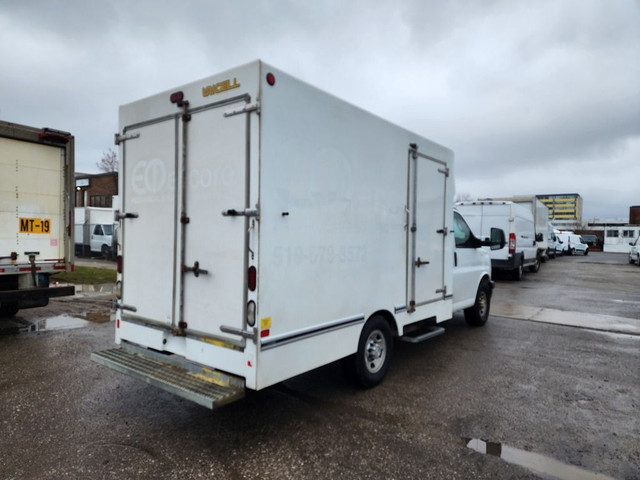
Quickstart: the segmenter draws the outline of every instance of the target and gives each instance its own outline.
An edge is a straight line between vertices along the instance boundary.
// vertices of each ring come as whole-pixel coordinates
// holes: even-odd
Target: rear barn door
[[[446,182],[447,170],[444,162],[420,153],[412,149],[409,154],[409,207],[410,223],[408,245],[408,270],[407,307],[409,312],[413,311],[416,307],[442,299],[446,294],[444,263],[446,227],[445,229]]]
[[[247,253],[246,240],[249,219],[241,215],[222,215],[229,210],[242,211],[249,207],[247,193],[248,163],[248,113],[225,116],[225,112],[243,107],[244,102],[211,108],[193,113],[187,127],[187,173],[184,184],[186,192],[184,209],[188,218],[184,231],[184,240],[183,297],[183,320],[191,331],[237,341],[239,336],[222,332],[219,327],[223,325],[239,329],[243,328],[246,292],[245,279]],[[207,273],[196,272],[195,265]]]
[[[175,168],[176,158],[177,119],[171,119],[127,130],[122,153],[123,192],[121,192],[122,212],[131,216],[122,220],[123,268],[122,303],[136,309],[129,314],[172,326],[174,307],[174,286],[176,202]]]

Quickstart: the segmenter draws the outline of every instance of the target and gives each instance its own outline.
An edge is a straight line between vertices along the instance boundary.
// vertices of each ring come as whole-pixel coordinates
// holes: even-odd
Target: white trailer
[[[0,317],[12,317],[19,309],[46,306],[50,297],[74,295],[74,287],[49,288],[49,278],[53,273],[73,270],[73,242],[71,235],[73,220],[72,197],[74,190],[74,139],[71,134],[46,128],[42,129],[0,121]]]
[[[74,232],[75,248],[76,254],[89,255],[94,254],[98,254],[106,258],[111,258],[116,223],[114,222],[115,214],[114,208],[91,207],[87,206],[85,207],[75,207],[75,221]]]
[[[535,195],[518,195],[510,197],[496,197],[481,199],[488,201],[494,200],[497,201],[509,201],[522,206],[528,209],[532,212],[535,227],[537,248],[540,261],[546,262],[550,256],[548,238],[550,233],[549,226],[549,208],[541,202]]]
[[[121,147],[119,253],[116,341],[122,348],[93,353],[93,360],[214,409],[243,396],[245,389],[258,390],[342,358],[360,383],[367,388],[383,380],[393,352],[393,335],[415,343],[443,332],[437,324],[453,317],[454,308],[464,309],[470,324],[482,325],[488,317],[491,292],[490,261],[480,242],[467,230],[458,235],[461,216],[455,226],[461,248],[460,290],[454,282],[453,152],[299,81],[269,65],[258,61],[121,107],[116,143]]]

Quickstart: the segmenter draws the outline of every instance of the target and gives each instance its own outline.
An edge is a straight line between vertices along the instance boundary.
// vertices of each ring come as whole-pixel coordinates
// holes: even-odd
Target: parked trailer
[[[49,298],[74,294],[74,286],[49,288],[49,279],[52,274],[62,271],[72,271],[74,258],[71,231],[73,223],[72,195],[74,191],[74,137],[69,133],[46,128],[36,128],[0,121],[0,317],[10,317],[20,309],[44,306],[48,304]]]
[[[121,107],[117,142],[121,148],[119,252],[116,341],[122,347],[92,354],[93,360],[213,409],[242,397],[245,389],[258,390],[340,359],[361,385],[369,388],[382,380],[392,358],[394,336],[414,343],[444,332],[437,324],[452,317],[454,310],[463,309],[470,324],[480,325],[487,321],[492,285],[488,255],[459,215],[453,212],[453,153],[448,149],[394,125],[304,83],[267,64],[258,61]],[[454,235],[459,241],[458,270],[454,270]]]

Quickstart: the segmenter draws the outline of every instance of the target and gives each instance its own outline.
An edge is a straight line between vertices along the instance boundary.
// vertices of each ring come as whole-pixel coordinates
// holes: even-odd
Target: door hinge
[[[436,233],[445,235],[445,237],[448,233],[449,232],[447,228],[445,226],[445,228],[437,230]]]
[[[209,274],[208,270],[202,269],[200,267],[199,261],[196,261],[193,266],[194,267],[185,266],[187,265],[182,265],[182,273],[194,273],[195,277],[199,277],[201,275],[199,274],[205,275]]]
[[[117,221],[124,219],[129,219],[138,218],[140,214],[131,212],[132,213],[121,212],[117,210],[116,210],[114,214],[114,220]]]
[[[116,302],[114,302],[114,305],[113,305],[115,309],[125,310],[133,312],[137,312],[137,308],[134,306],[132,306]]]
[[[117,133],[114,136],[114,141],[115,145],[119,145],[123,142],[127,140],[139,138],[140,137],[140,133],[127,134],[123,134],[121,135]]]
[[[224,113],[224,117],[230,117],[236,115],[253,112],[254,111],[259,114],[260,112],[260,106],[259,102],[251,104],[247,104],[241,108],[229,110]]]
[[[419,256],[418,259],[414,262],[415,266],[419,268],[420,266],[425,265],[427,265],[431,262],[427,261],[422,261]]]
[[[450,172],[449,168],[445,168],[443,169],[438,169],[438,172],[443,174],[447,177],[449,177],[450,173]]]
[[[239,216],[254,217],[258,218],[259,216],[259,212],[257,208],[255,209],[246,209],[242,210],[230,209],[224,210],[222,213],[223,216]]]
[[[434,292],[437,293],[442,293],[444,295],[448,294],[447,293],[447,287],[446,285],[442,287],[444,288],[438,289]]]

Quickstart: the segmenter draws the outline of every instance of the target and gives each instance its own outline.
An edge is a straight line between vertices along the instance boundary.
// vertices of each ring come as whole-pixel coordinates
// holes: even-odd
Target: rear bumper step
[[[201,367],[183,360],[184,366],[179,364],[152,357],[153,353],[145,354],[143,348],[136,351],[123,348],[116,348],[91,354],[91,360],[167,391],[211,409],[215,409],[244,397],[244,379]]]

